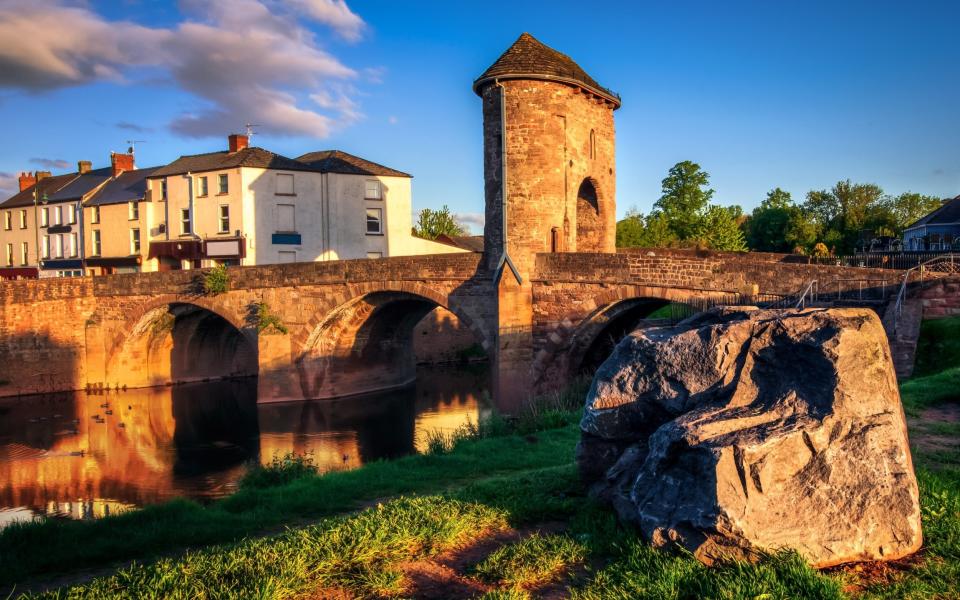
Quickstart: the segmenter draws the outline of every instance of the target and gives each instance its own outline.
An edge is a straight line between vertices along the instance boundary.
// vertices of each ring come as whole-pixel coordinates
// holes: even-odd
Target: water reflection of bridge
[[[453,428],[479,415],[487,373],[432,369],[418,380],[418,385],[396,393],[359,397],[347,400],[262,404],[256,402],[256,380],[248,379],[95,394],[71,393],[0,400],[0,507],[27,509],[8,518],[44,513],[86,518],[177,497],[212,498],[231,492],[250,461],[268,462],[275,456],[291,453],[310,455],[322,470],[352,468],[369,461],[412,453],[418,446],[418,439],[426,429]]]

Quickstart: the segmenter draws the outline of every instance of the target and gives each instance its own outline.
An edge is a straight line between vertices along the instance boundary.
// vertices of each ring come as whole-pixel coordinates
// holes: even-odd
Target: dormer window
[[[381,183],[377,180],[367,180],[365,184],[365,199],[376,200],[382,199]]]

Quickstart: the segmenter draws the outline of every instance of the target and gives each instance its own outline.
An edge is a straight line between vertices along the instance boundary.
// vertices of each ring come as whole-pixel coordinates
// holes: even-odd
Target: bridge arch
[[[230,377],[258,375],[258,345],[256,329],[252,327],[223,301],[217,298],[193,297],[188,298],[167,295],[155,298],[136,307],[116,335],[105,356],[105,384],[121,380],[131,387],[142,387],[184,382],[220,379]]]
[[[588,305],[589,312],[579,319],[566,321],[546,328],[550,332],[542,337],[546,341],[536,354],[532,371],[537,389],[546,390],[561,386],[579,376],[590,376],[609,355],[616,344],[654,311],[672,304],[686,306],[688,315],[699,312],[714,304],[720,304],[730,300],[731,294],[724,292],[679,289],[653,286],[626,285],[603,291],[592,298]]]
[[[416,325],[438,307],[452,313],[463,327],[468,329],[476,342],[489,352],[489,344],[486,334],[471,315],[446,294],[414,282],[378,282],[352,286],[352,296],[313,318],[292,340],[295,349],[294,364],[299,380],[300,392],[307,398],[325,398],[376,391],[407,385],[414,380],[416,371],[413,334]]]

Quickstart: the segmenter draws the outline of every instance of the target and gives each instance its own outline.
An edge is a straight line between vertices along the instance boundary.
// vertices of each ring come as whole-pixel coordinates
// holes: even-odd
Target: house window
[[[294,180],[294,175],[290,174],[277,174],[276,187],[276,195],[295,195]]]
[[[29,252],[28,242],[21,242],[21,265],[24,266],[28,264]]]
[[[6,243],[6,265],[11,267],[14,263],[13,248],[13,243]]]
[[[279,251],[279,263],[296,263],[296,251]]]
[[[48,227],[49,223],[49,207],[43,207],[41,211],[41,227]]]
[[[208,195],[208,178],[205,176],[199,178],[199,189],[198,196],[204,197]]]
[[[4,211],[4,230],[11,230],[12,226],[12,213],[9,211]]]
[[[50,239],[48,235],[44,235],[42,238],[41,252],[42,258],[47,259],[50,257]]]
[[[378,259],[383,258],[383,253],[381,252],[376,252],[370,251],[372,252],[367,252],[367,258],[370,259]]]
[[[161,183],[161,199],[166,201],[168,192],[167,187],[167,180],[162,178]]]
[[[367,180],[365,183],[365,199],[379,200],[382,198],[381,193],[381,186],[380,181],[376,180]]]
[[[382,234],[382,210],[378,208],[368,208],[366,211],[366,234]]]
[[[91,224],[100,224],[100,206],[93,206],[91,209]]]
[[[130,254],[134,255],[140,253],[141,246],[140,245],[140,228],[135,228],[130,230]]]
[[[181,232],[183,234],[192,234],[191,221],[191,217],[189,208],[183,208],[180,210]]]
[[[27,210],[23,209],[20,212],[20,229],[26,229],[27,227]]]
[[[218,224],[218,229],[219,233],[229,233],[230,229],[229,206],[227,205],[219,205]]]
[[[52,254],[53,258],[63,258],[63,235],[59,234],[52,237],[53,246],[52,250]]]
[[[137,201],[132,201],[128,203],[128,220],[139,220],[139,205]]]
[[[101,252],[101,234],[100,230],[92,230],[92,256],[100,256]]]
[[[62,208],[60,205],[53,207],[53,225],[61,225],[62,221]]]
[[[68,240],[69,246],[69,257],[78,257],[78,233],[71,233]]]
[[[227,174],[220,174],[218,177],[218,194],[228,194],[228,178]]]
[[[76,221],[76,205],[68,205],[64,207],[66,214],[66,222],[69,224],[74,224]]]
[[[295,206],[291,204],[278,204],[276,213],[277,217],[277,224],[276,231],[283,232],[296,232],[295,213]]]

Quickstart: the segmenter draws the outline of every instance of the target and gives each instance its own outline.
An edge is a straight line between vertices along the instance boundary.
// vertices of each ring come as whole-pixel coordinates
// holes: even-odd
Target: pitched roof
[[[960,194],[952,199],[944,201],[941,206],[906,227],[905,230],[927,225],[960,223]]]
[[[307,153],[296,159],[301,162],[320,172],[347,174],[404,177],[413,177],[408,174],[339,150],[327,150]]]
[[[48,202],[63,202],[79,200],[85,195],[95,190],[107,181],[112,177],[112,169],[108,167],[89,171],[78,176],[55,192],[48,195]]]
[[[122,204],[132,201],[140,201],[144,200],[147,188],[147,178],[160,167],[138,169],[121,173],[119,176],[109,181],[85,202],[85,206],[99,206],[115,204]]]
[[[473,84],[474,91],[479,94],[482,86],[496,79],[540,79],[561,81],[581,86],[613,102],[617,109],[621,104],[620,96],[601,86],[568,56],[540,42],[528,33],[524,32]]]
[[[313,169],[297,161],[258,147],[249,147],[236,152],[222,151],[203,154],[182,156],[170,163],[159,168],[150,175],[151,178],[200,172],[213,171],[241,167],[305,171]]]
[[[450,245],[473,252],[483,252],[484,248],[484,236],[449,236],[445,234],[440,234],[434,241]]]
[[[43,178],[39,182],[16,194],[0,204],[0,208],[5,209],[29,206],[33,205],[35,200],[34,195],[35,189],[41,201],[46,194],[48,197],[75,179],[78,175],[76,172],[67,174],[52,176]]]

